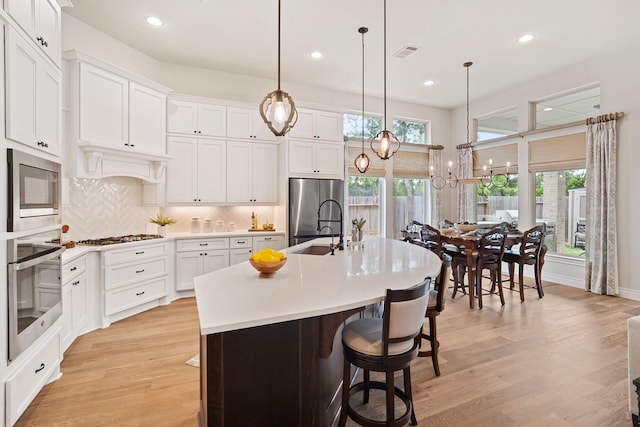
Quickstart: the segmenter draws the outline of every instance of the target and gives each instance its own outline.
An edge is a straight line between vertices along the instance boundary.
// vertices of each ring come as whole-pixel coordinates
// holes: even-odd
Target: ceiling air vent
[[[405,58],[411,54],[417,51],[419,48],[415,46],[408,45],[406,46],[405,46],[395,53],[394,54],[393,56],[399,58]]]

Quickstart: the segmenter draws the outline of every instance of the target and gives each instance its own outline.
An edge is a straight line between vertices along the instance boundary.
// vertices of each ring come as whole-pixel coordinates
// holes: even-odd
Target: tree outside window
[[[414,122],[402,120],[397,120],[393,119],[393,132],[400,142],[420,144],[427,144],[426,135],[426,123]]]

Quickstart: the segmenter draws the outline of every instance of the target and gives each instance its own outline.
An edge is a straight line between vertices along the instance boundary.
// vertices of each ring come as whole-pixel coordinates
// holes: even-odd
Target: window
[[[592,87],[590,88],[581,90],[562,95],[549,98],[533,103],[535,114],[535,129],[540,129],[563,124],[586,120],[587,118],[599,115],[600,105],[600,87]]]
[[[420,144],[427,144],[427,124],[423,122],[417,122],[402,120],[393,119],[393,132],[400,142]]]
[[[345,227],[345,234],[350,233],[350,225],[352,220],[356,218],[364,218],[366,222],[363,229],[365,235],[384,236],[384,179],[379,177],[353,176],[348,176],[348,192],[347,196],[348,216],[348,223]]]
[[[585,185],[586,169],[570,169],[572,170],[549,171],[536,173],[536,223],[546,225],[545,243],[548,248],[548,252],[578,257],[584,257],[586,218],[586,192]]]
[[[476,139],[479,142],[493,139],[515,134],[518,132],[518,111],[516,107],[507,109],[485,116],[475,119],[477,128]]]
[[[346,137],[361,139],[362,137],[362,115],[352,114],[343,114],[343,132]],[[381,124],[382,120],[380,117],[368,116],[365,115],[364,119],[365,121],[365,126],[364,133],[365,139],[370,139],[376,136],[381,130]]]
[[[393,198],[395,209],[393,238],[398,239],[402,239],[402,231],[414,220],[427,224],[430,223],[429,204],[429,181],[426,179],[404,178],[393,178]]]

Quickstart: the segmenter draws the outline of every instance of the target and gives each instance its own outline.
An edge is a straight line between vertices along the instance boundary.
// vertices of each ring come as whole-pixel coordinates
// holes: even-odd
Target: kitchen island
[[[439,273],[440,262],[437,256],[421,247],[389,239],[368,237],[362,250],[349,249],[322,256],[297,253],[312,245],[329,245],[330,238],[317,239],[286,249],[288,262],[271,278],[261,278],[249,263],[245,262],[198,277],[194,281],[201,333],[200,357],[201,363],[201,401],[200,422],[201,426],[229,426],[244,425],[331,426],[339,410],[342,368],[342,352],[339,332],[345,320],[360,313],[365,307],[382,301],[387,288],[407,288]]]

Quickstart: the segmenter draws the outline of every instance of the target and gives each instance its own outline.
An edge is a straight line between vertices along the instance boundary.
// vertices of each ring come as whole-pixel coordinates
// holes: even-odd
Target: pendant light
[[[384,73],[383,77],[384,81],[384,105],[383,126],[386,127],[371,140],[371,148],[382,160],[387,160],[393,156],[397,152],[400,147],[400,143],[396,136],[390,131],[386,129],[387,118],[386,101],[386,40],[386,0],[384,0],[384,9],[383,13],[384,21],[384,52],[383,50],[384,58]],[[379,143],[374,141],[379,139]]]
[[[283,136],[291,130],[295,124],[298,117],[294,102],[288,93],[281,90],[280,85],[280,41],[281,31],[280,27],[281,19],[281,1],[278,0],[278,89],[266,95],[260,106],[260,111],[261,117],[275,136]]]
[[[365,173],[369,169],[370,165],[370,159],[364,151],[365,127],[365,57],[365,53],[364,36],[368,29],[367,27],[361,27],[357,30],[362,36],[362,152],[356,158],[354,162],[357,169],[360,173]]]

